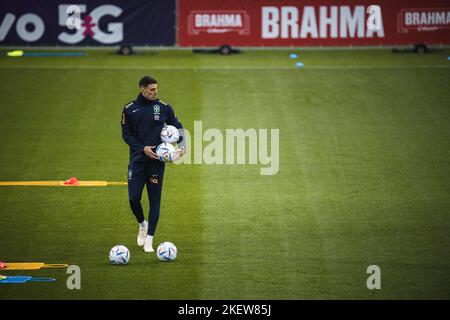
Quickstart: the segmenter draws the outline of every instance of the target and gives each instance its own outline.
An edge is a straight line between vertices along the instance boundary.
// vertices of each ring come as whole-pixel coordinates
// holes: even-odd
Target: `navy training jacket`
[[[124,140],[130,147],[130,162],[137,161],[159,161],[146,156],[143,150],[145,146],[157,146],[162,142],[160,138],[160,133],[165,124],[172,125],[179,129],[183,129],[182,125],[178,120],[174,113],[173,108],[165,102],[159,99],[151,101],[146,99],[139,93],[137,99],[125,105],[122,112],[121,124],[122,128],[122,136]],[[181,130],[179,144],[183,139]]]

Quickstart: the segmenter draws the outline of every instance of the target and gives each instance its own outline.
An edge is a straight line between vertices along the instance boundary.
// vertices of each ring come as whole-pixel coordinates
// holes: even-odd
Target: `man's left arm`
[[[169,105],[168,106],[168,117],[166,122],[168,125],[172,125],[176,127],[178,130],[180,135],[179,137],[178,144],[180,148],[185,149],[185,139],[184,130],[182,125],[179,121],[174,112],[173,108]]]

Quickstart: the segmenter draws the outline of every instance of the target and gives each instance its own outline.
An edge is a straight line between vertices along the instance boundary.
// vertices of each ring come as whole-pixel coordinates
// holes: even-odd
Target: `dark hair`
[[[157,80],[149,76],[144,76],[144,77],[140,79],[139,83],[139,87],[146,87],[151,84],[156,84],[157,82]]]

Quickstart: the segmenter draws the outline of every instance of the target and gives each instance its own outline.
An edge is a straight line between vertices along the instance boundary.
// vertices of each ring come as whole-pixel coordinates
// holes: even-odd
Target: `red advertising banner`
[[[261,0],[178,0],[178,42],[181,47],[216,47],[221,45],[263,47],[288,46],[302,47],[309,46],[345,46],[414,45],[418,44],[435,45],[450,45],[450,2],[446,0],[401,0],[391,1],[385,0],[329,1]]]

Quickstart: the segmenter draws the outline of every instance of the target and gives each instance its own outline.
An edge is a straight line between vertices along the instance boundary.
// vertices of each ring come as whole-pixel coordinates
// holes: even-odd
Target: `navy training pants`
[[[165,163],[158,161],[152,161],[140,162],[136,161],[134,162],[130,162],[128,168],[128,186],[129,202],[133,213],[139,223],[144,221],[143,209],[141,203],[141,198],[144,187],[146,184],[149,203],[148,229],[147,234],[153,236],[159,219],[163,179],[164,175]]]

